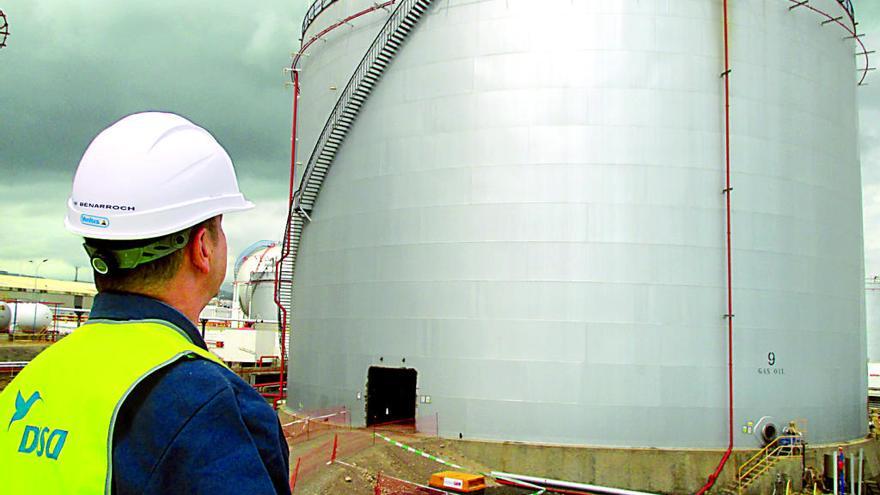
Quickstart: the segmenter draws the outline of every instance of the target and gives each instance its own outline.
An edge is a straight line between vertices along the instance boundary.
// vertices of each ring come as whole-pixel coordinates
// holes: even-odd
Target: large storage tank
[[[278,309],[274,299],[275,265],[281,254],[281,247],[277,242],[264,240],[253,244],[244,250],[239,256],[234,267],[236,288],[238,304],[246,317],[259,320],[277,320]]]
[[[346,405],[363,425],[371,398],[399,393],[378,385],[410,381],[378,378],[382,372],[416,375],[404,397],[418,396],[416,416],[438,416],[441,436],[548,443],[670,448],[723,447],[727,445],[727,308],[724,187],[725,156],[721,1],[545,0],[436,0],[370,94],[337,153],[304,229],[295,266],[288,402],[306,408]],[[784,0],[730,1],[734,350],[736,447],[754,447],[759,441],[749,423],[805,419],[810,443],[851,440],[866,434],[866,359],[861,191],[857,135],[855,46],[843,28],[811,10]],[[315,44],[301,63],[297,161],[306,162],[328,114],[389,12],[380,11],[353,20]],[[373,4],[373,0],[337,0],[313,18],[305,38]],[[829,13],[852,30],[852,21],[838,0],[810,0],[810,7]]]

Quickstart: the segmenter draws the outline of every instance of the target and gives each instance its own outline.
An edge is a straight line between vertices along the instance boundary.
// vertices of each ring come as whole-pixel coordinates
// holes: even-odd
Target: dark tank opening
[[[415,369],[375,367],[369,367],[368,374],[367,393],[366,400],[367,426],[388,423],[406,423],[415,419],[417,373]]]
[[[769,423],[764,426],[762,433],[762,437],[766,445],[771,442],[775,439],[777,435],[777,431],[776,427],[773,423]]]

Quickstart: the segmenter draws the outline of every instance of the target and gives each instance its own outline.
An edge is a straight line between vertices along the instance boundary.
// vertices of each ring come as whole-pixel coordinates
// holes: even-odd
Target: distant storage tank
[[[17,303],[9,303],[10,317],[12,328],[15,332],[36,333],[47,330],[52,323],[53,319],[52,311],[47,305],[36,303],[19,302]]]
[[[11,310],[8,304],[4,302],[0,302],[0,332],[4,332],[8,331],[12,320],[12,315]]]
[[[281,254],[281,247],[278,243],[271,241],[260,241],[247,248],[239,257],[235,267],[236,281],[238,288],[238,300],[244,314],[249,318],[263,320],[277,320],[277,306],[274,301],[275,265]]]
[[[720,1],[567,0],[563,1],[435,0],[367,96],[333,160],[313,207],[299,213],[305,225],[294,271],[288,403],[306,408],[347,405],[356,424],[409,415],[439,417],[441,436],[548,443],[671,448],[724,448],[727,444],[727,291],[722,13]],[[735,446],[750,449],[761,442],[748,424],[807,420],[810,443],[845,441],[866,435],[866,359],[861,184],[857,143],[856,62],[852,18],[838,0],[811,0],[807,9],[786,0],[730,1],[733,336]],[[332,108],[390,12],[381,10],[357,18],[312,46],[301,62],[297,162],[307,163]],[[304,39],[373,4],[373,0],[316,2]]]

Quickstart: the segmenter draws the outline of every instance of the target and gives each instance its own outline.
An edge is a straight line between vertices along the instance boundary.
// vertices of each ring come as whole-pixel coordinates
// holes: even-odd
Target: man
[[[261,397],[208,350],[194,323],[224,281],[228,251],[221,223],[222,214],[253,207],[239,191],[232,162],[226,152],[208,132],[174,113],[146,112],[125,117],[100,133],[86,150],[77,169],[65,224],[68,230],[84,237],[98,291],[88,323],[37,356],[0,395],[0,493],[228,494],[288,493],[288,449],[276,415]]]

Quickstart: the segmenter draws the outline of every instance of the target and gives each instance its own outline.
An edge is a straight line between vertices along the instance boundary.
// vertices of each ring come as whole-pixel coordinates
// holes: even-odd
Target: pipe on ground
[[[649,493],[587,484],[522,475],[516,474],[492,471],[490,475],[495,478],[502,479],[507,478],[520,481],[532,483],[543,486],[565,488],[576,490],[596,492],[611,495],[655,495]]]
[[[833,494],[838,495],[839,484],[838,479],[838,456],[837,452],[834,453],[833,472]]]

